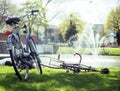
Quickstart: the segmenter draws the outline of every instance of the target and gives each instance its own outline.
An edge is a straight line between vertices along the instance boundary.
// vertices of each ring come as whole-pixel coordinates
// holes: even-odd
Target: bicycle
[[[22,80],[27,79],[29,74],[29,70],[33,68],[33,65],[35,62],[36,66],[36,67],[40,73],[41,75],[42,73],[41,60],[37,52],[36,45],[32,37],[31,36],[29,31],[28,28],[29,27],[30,30],[30,26],[26,27],[28,26],[27,25],[24,21],[24,17],[30,18],[30,16],[34,15],[35,12],[39,12],[39,10],[33,10],[28,14],[26,14],[25,16],[18,18],[19,17],[8,18],[10,19],[6,20],[6,24],[7,24],[13,27],[14,28],[10,30],[6,30],[5,33],[5,35],[9,36],[7,38],[7,48],[9,52],[12,63],[12,65],[16,74],[20,80]],[[23,21],[23,28],[25,29],[24,31],[26,38],[26,44],[24,47],[23,42],[21,38],[20,31],[20,26],[17,24],[21,21]]]

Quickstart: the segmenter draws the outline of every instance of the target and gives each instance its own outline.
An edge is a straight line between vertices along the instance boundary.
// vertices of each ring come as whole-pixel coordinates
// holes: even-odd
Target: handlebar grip
[[[32,10],[31,13],[32,14],[36,13],[34,12],[39,12],[39,10]]]

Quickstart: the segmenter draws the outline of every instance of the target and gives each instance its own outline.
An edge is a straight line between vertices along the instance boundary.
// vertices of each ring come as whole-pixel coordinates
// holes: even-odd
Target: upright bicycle
[[[9,52],[11,59],[14,70],[16,74],[20,80],[27,79],[29,74],[29,70],[33,68],[34,67],[33,64],[35,64],[35,65],[38,70],[40,74],[42,74],[42,70],[40,57],[39,56],[37,52],[36,45],[32,37],[31,37],[29,29],[30,29],[30,26],[26,26],[28,25],[24,22],[24,17],[27,17],[29,21],[29,18],[33,15],[34,15],[35,12],[40,12],[37,10],[32,10],[30,13],[25,15],[25,16],[18,18],[19,17],[9,18],[10,19],[6,20],[6,24],[10,25],[11,27],[12,25],[12,29],[11,30],[7,30],[6,29],[5,34],[8,35],[7,40],[7,48]],[[26,44],[24,47],[23,43],[20,33],[20,29],[21,31],[19,24],[17,24],[21,21],[23,21],[23,28],[25,29],[24,32],[26,36]]]

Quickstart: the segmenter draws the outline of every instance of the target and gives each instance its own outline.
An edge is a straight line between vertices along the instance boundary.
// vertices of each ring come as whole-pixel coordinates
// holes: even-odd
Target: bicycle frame
[[[37,53],[37,51],[34,45],[36,43],[33,43],[33,40],[31,36],[30,35],[29,31],[28,30],[24,30],[26,31],[26,43],[25,48],[22,41],[22,40],[20,36],[21,36],[19,32],[18,32],[15,34],[14,32],[8,36],[7,42],[8,48],[6,49],[11,50],[12,50],[12,42],[14,41],[12,41],[14,37],[17,41],[15,42],[19,42],[20,45],[16,46],[19,48],[20,46],[22,50],[22,55],[24,56],[28,56],[30,54],[29,47],[32,53],[35,52]],[[15,28],[14,30],[16,31]]]
[[[27,30],[26,35],[26,50],[29,54],[29,47],[32,53],[37,53],[37,51],[34,45],[35,44],[34,41],[30,35],[29,31],[27,29],[26,32]]]
[[[20,32],[20,28],[18,24],[18,27],[17,25],[20,20],[20,18],[11,18],[7,20],[6,23],[14,28],[11,30],[9,30],[5,31],[5,35],[8,35],[7,42],[7,50],[9,51],[12,62],[13,67],[15,72],[16,72],[16,74],[20,80],[26,79],[28,78],[29,70],[30,69],[36,67],[38,70],[40,74],[42,74],[41,61],[37,52],[36,46],[34,41],[30,34],[28,29],[27,26],[23,20],[24,27],[23,27],[25,30],[25,38],[26,42],[25,46],[24,46],[21,36]],[[30,13],[38,12],[38,10],[32,10],[32,12]],[[31,28],[28,25],[29,29]],[[35,62],[35,66],[33,65]]]
[[[12,29],[12,33],[10,35],[9,34],[7,39],[7,50],[12,50],[12,43],[14,38],[16,39],[16,42],[19,42],[20,45],[16,47],[22,47],[23,48],[23,44],[20,37],[19,30],[17,30],[17,27],[14,28],[14,29]],[[14,33],[13,31],[15,31]],[[15,33],[16,32],[16,33]]]

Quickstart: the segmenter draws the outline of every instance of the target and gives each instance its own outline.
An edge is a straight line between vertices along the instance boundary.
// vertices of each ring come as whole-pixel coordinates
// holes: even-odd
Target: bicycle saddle
[[[17,23],[21,20],[19,18],[15,17],[13,18],[8,18],[10,19],[6,20],[6,24],[10,25],[15,24],[19,24]]]

